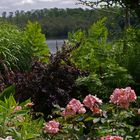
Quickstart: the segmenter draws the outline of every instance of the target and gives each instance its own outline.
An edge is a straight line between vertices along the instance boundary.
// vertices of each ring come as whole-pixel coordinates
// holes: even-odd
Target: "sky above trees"
[[[13,11],[13,12],[17,10],[26,10],[24,11],[29,10],[35,9],[50,8],[55,8],[53,7],[62,8],[77,8],[82,6],[80,5],[76,5],[77,0],[0,0],[0,13],[4,12],[2,11],[6,11],[8,12]]]

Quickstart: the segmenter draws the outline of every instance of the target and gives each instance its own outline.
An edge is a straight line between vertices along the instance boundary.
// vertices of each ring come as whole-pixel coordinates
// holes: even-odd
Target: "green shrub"
[[[25,48],[24,47],[24,43],[23,43],[24,38],[22,34],[17,28],[17,27],[14,26],[7,23],[1,23],[0,26],[0,54],[1,64],[6,64],[7,66],[12,68],[13,67],[18,67],[17,62],[18,64],[19,59],[22,58],[21,49]],[[25,56],[24,60],[26,58],[26,54]],[[22,66],[22,61],[20,62],[21,64]],[[29,61],[27,60],[26,60],[27,62]]]
[[[140,75],[140,70],[139,72],[140,67],[139,63],[140,57],[140,29],[130,28],[126,30],[125,34],[123,39],[121,40],[120,41],[123,46],[121,47],[123,48],[122,51],[119,52],[123,54],[121,56],[122,60],[123,61],[119,61],[119,62],[121,65],[126,67],[134,77],[137,81],[140,81],[139,77]]]
[[[6,89],[1,96],[3,97],[1,98],[0,99],[0,137],[2,137],[4,138],[8,136],[12,136],[14,140],[27,140],[36,139],[41,140],[42,136],[43,137],[42,133],[42,129],[44,121],[41,117],[37,120],[33,120],[31,115],[30,108],[27,107],[27,103],[30,103],[30,100],[28,100],[20,104],[16,102],[13,96],[15,89],[14,87],[10,87]],[[3,98],[4,96],[4,100]]]
[[[130,92],[130,87],[125,88],[127,89],[118,89],[120,88],[115,89],[111,97],[116,97],[110,100],[111,103],[108,102],[104,103],[96,96],[90,95],[86,96],[84,100],[81,103],[78,99],[73,99],[69,102],[65,108],[60,108],[59,106],[55,106],[58,108],[54,111],[61,116],[55,119],[55,121],[59,123],[59,131],[54,135],[50,132],[49,132],[47,127],[46,129],[47,133],[46,138],[48,139],[57,140],[61,139],[66,140],[70,139],[73,140],[83,140],[87,139],[98,140],[102,140],[99,138],[106,136],[119,136],[123,138],[120,140],[133,140],[131,139],[139,140],[140,138],[140,126],[139,128],[140,120],[139,122],[140,114],[140,109],[132,107],[132,102],[135,102],[136,98],[137,98],[134,91],[132,89]],[[128,95],[135,95],[133,99]],[[125,105],[128,103],[128,104],[127,108]],[[83,110],[81,113],[81,109]],[[139,120],[134,120],[137,119]],[[48,124],[49,126],[49,121]]]
[[[127,29],[124,33],[124,34],[123,38],[119,40],[119,41],[115,43],[115,47],[114,47],[116,54],[116,60],[119,64],[127,69],[132,76],[136,84],[134,85],[137,87],[135,87],[138,91],[136,92],[139,92],[140,90],[139,85],[140,87],[140,60],[139,62],[140,58],[140,29],[138,28],[133,28],[131,27]]]
[[[82,84],[87,86],[91,92],[93,92],[97,94],[101,97],[102,95],[105,99],[107,97],[109,92],[112,91],[113,88],[118,87],[116,86],[122,87],[126,86],[133,82],[131,75],[128,72],[126,68],[120,66],[115,59],[116,55],[113,44],[109,42],[107,37],[108,35],[108,31],[106,27],[105,26],[105,20],[107,19],[102,19],[102,20],[97,22],[97,23],[92,25],[87,32],[81,30],[73,34],[74,35],[70,34],[69,39],[72,44],[76,42],[81,42],[81,46],[72,53],[71,59],[77,66],[83,70],[87,70],[91,73],[90,74],[87,78],[81,76],[79,81],[78,79],[78,85],[80,81],[80,85],[82,79]],[[103,87],[101,88],[100,84]],[[96,77],[94,76],[92,75],[96,75]],[[92,90],[93,88],[94,86],[94,90]],[[89,83],[91,84],[86,84]]]
[[[0,61],[1,65],[5,64],[6,65],[10,68],[14,69],[17,68],[21,70],[29,70],[31,66],[31,63],[33,58],[39,60],[37,59],[42,59],[42,56],[44,59],[44,55],[47,56],[49,51],[48,52],[48,47],[45,42],[45,38],[43,34],[41,34],[41,30],[40,26],[36,23],[35,24],[29,23],[24,31],[19,30],[17,27],[8,23],[1,22],[0,27]],[[46,58],[45,61],[47,60]]]
[[[48,58],[48,54],[49,52],[48,47],[46,43],[46,41],[45,34],[44,36],[41,32],[41,27],[37,22],[33,23],[32,22],[28,22],[28,23],[25,29],[25,33],[27,41],[28,42],[30,46],[32,51],[33,51],[33,55],[32,53],[33,56],[38,58],[39,60],[48,61],[47,56]]]

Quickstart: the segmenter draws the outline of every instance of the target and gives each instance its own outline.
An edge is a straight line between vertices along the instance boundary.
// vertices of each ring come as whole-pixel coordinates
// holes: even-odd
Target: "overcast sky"
[[[10,12],[8,11],[24,10],[38,9],[47,8],[55,8],[53,7],[62,8],[77,8],[82,6],[80,5],[75,5],[77,1],[78,0],[0,0],[0,14],[4,11]]]

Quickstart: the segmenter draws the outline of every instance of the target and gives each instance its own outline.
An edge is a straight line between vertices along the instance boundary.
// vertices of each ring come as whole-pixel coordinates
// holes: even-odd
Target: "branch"
[[[109,2],[112,0],[100,0],[99,2],[99,0],[92,2],[94,1],[82,0],[78,0],[79,2],[75,4],[81,4],[89,7],[95,10],[96,10],[100,9],[96,7],[100,6],[98,5],[104,2],[108,3],[106,4],[108,5],[103,5],[109,7],[110,7],[114,4]],[[108,13],[112,13],[116,14],[118,13],[113,11],[109,10],[111,11],[103,9],[101,10]]]

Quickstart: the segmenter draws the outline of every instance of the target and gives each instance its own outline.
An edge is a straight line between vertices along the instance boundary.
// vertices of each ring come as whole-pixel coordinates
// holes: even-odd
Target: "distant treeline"
[[[12,23],[20,27],[20,28],[24,28],[28,21],[32,21],[32,22],[36,21],[40,23],[43,32],[46,36],[48,38],[61,37],[59,38],[67,37],[68,32],[72,32],[79,29],[87,29],[91,24],[104,17],[108,17],[106,18],[108,19],[106,24],[109,29],[111,36],[114,36],[115,31],[117,30],[117,34],[119,34],[122,30],[124,26],[125,20],[125,14],[123,10],[117,7],[113,7],[115,8],[105,9],[106,8],[98,9],[84,9],[80,8],[76,9],[60,9],[56,8],[50,9],[34,10],[28,11],[26,12],[22,10],[22,11],[10,12],[9,13],[3,12],[2,15],[2,19]],[[133,25],[133,21],[135,23],[134,19],[132,19],[131,22]]]

